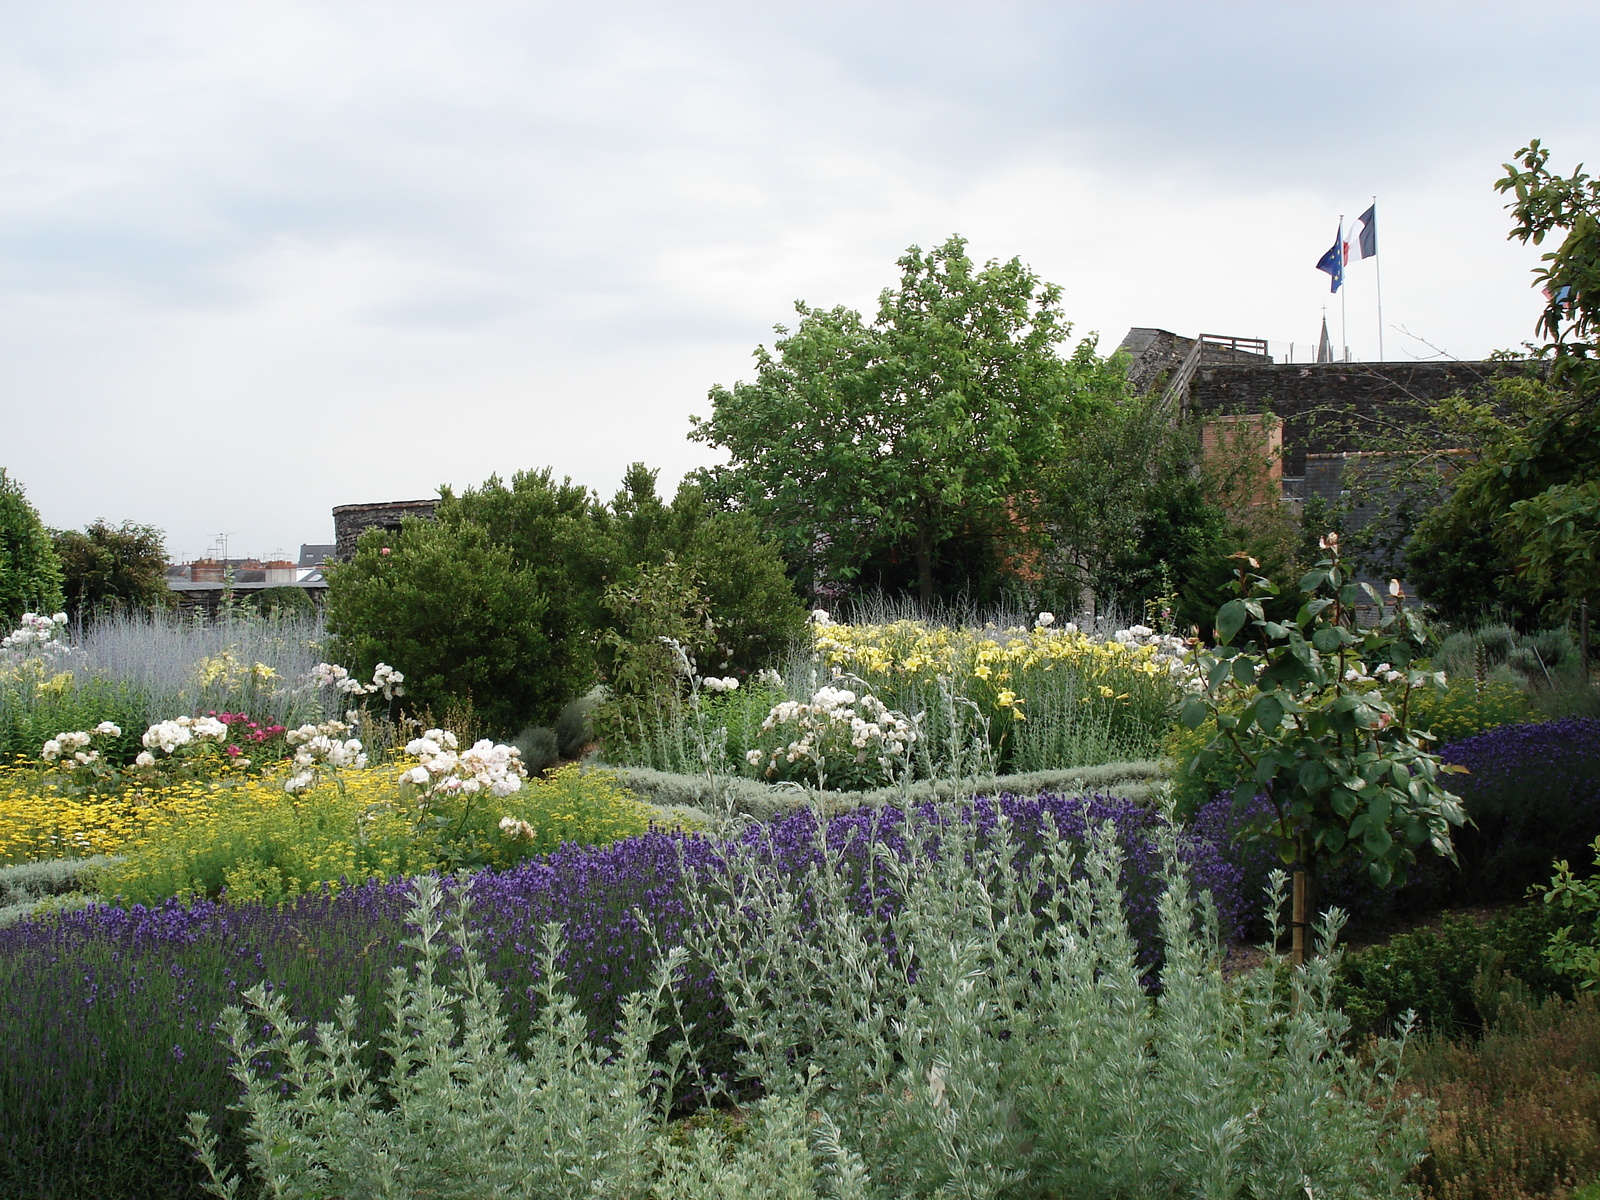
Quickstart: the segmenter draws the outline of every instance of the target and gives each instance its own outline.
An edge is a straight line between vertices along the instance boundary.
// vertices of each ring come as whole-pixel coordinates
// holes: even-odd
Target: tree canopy
[[[54,613],[62,606],[61,567],[51,539],[36,510],[27,500],[22,486],[0,468],[0,618],[6,622],[7,631],[25,611]]]
[[[80,617],[119,607],[148,608],[170,604],[171,594],[165,579],[166,556],[163,531],[155,527],[126,521],[116,526],[101,518],[82,530],[64,530],[54,533],[54,545],[62,567],[68,613]]]
[[[918,594],[925,603],[936,594],[935,565],[940,545],[976,532],[996,545],[1024,553],[1041,539],[1037,470],[1062,453],[1069,415],[1123,394],[1124,378],[1097,356],[1092,337],[1062,356],[1071,328],[1060,311],[1060,288],[1043,282],[1017,259],[975,267],[958,236],[928,252],[913,246],[899,260],[900,286],[882,291],[873,321],[848,308],[818,309],[797,301],[798,327],[777,326],[774,348],[757,347],[755,380],[711,388],[711,418],[692,418],[692,438],[729,451],[731,463],[707,473],[708,488],[743,505],[777,536],[790,563],[812,582],[852,580],[867,560],[886,551],[915,563]]]
[[[1600,328],[1600,184],[1577,167],[1569,177],[1549,171],[1549,152],[1536,139],[1520,150],[1495,187],[1511,195],[1512,239],[1539,245],[1559,233],[1560,245],[1543,256],[1534,278],[1547,300],[1536,329],[1547,341],[1538,350],[1544,377],[1511,382],[1507,417],[1496,419],[1477,414],[1487,431],[1471,463],[1459,472],[1448,500],[1420,523],[1408,552],[1408,567],[1425,592],[1448,617],[1470,619],[1496,600],[1509,603],[1528,617],[1542,608],[1551,615],[1600,598],[1600,365],[1595,352]]]

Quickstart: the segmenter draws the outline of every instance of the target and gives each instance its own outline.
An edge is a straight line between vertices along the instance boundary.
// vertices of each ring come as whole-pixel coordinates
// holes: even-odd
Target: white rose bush
[[[296,794],[315,788],[326,777],[343,787],[338,772],[344,768],[362,769],[367,765],[368,757],[360,740],[344,736],[351,732],[351,725],[341,721],[329,721],[318,724],[307,724],[286,733],[286,740],[294,750],[291,775],[284,782],[284,791]]]
[[[808,701],[784,701],[773,707],[760,728],[764,745],[746,752],[746,760],[766,780],[800,782],[838,789],[872,788],[892,782],[908,768],[910,747],[919,738],[918,719],[892,710],[871,694],[860,694],[848,688],[829,685],[816,690]]]

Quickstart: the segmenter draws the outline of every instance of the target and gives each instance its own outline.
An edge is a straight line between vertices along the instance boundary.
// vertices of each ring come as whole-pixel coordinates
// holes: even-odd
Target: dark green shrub
[[[1543,951],[1559,922],[1547,904],[1534,900],[1500,911],[1481,922],[1465,915],[1449,915],[1436,927],[1425,927],[1394,936],[1385,943],[1347,953],[1338,967],[1336,1001],[1350,1017],[1356,1031],[1388,1034],[1409,1010],[1414,1010],[1424,1028],[1450,1036],[1483,1029],[1492,1014],[1482,1010],[1483,995],[1475,980],[1509,974],[1536,995],[1571,994],[1571,984],[1548,967]]]
[[[511,548],[493,541],[482,526],[457,518],[435,522],[408,518],[398,534],[373,529],[361,537],[354,560],[329,570],[328,625],[339,641],[339,653],[356,674],[368,674],[380,660],[405,673],[408,705],[440,714],[465,700],[490,731],[501,735],[522,727],[530,717],[549,716],[587,681],[590,659],[588,643],[574,632],[570,617],[543,586],[542,573],[521,568]]]
[[[551,728],[530,726],[517,735],[513,743],[521,753],[523,765],[531,776],[536,776],[557,763],[560,759],[557,735]]]
[[[54,614],[64,603],[61,566],[51,538],[33,506],[27,501],[21,485],[7,475],[6,469],[0,466],[0,619],[8,633],[25,611]]]
[[[315,614],[316,606],[304,588],[293,586],[283,586],[263,589],[245,594],[244,602],[265,617],[275,612],[286,617],[310,617]]]
[[[593,739],[592,712],[603,696],[599,689],[595,689],[563,706],[558,714],[553,727],[560,756],[564,758],[576,758]]]
[[[610,505],[595,516],[605,550],[608,582],[630,586],[644,570],[655,568],[671,557],[693,577],[716,628],[716,638],[696,664],[707,673],[749,674],[781,658],[805,629],[806,614],[785,573],[778,548],[749,513],[723,510],[711,502],[700,487],[685,482],[669,506],[655,493],[656,473],[635,462]],[[616,629],[614,613],[608,625]]]
[[[76,618],[88,618],[107,611],[169,607],[174,599],[165,579],[166,555],[163,532],[155,527],[126,521],[116,526],[102,519],[81,530],[56,531],[53,542],[63,571],[67,611]]]

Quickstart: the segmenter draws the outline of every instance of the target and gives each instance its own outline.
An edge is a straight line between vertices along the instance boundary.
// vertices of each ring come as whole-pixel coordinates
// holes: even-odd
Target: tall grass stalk
[[[1108,701],[1074,672],[1059,671],[1035,672],[1028,680],[1025,700],[1028,710],[1026,719],[1013,725],[1012,768],[1016,773],[1158,757],[1163,738],[1164,726],[1116,720],[1115,701]]]

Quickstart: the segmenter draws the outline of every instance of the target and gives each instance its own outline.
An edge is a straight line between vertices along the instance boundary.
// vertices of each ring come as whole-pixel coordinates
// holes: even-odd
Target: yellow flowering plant
[[[854,676],[890,708],[909,713],[926,712],[924,750],[930,752],[951,735],[938,724],[956,719],[938,702],[941,692],[970,702],[981,717],[1002,766],[1030,770],[1078,765],[1113,750],[1151,754],[1174,718],[1183,690],[1194,685],[1188,643],[1138,625],[1107,638],[1092,637],[1071,623],[1057,625],[1047,612],[1031,628],[994,626],[955,628],[908,620],[854,626],[820,618],[814,625],[816,651],[829,670]],[[1086,730],[1099,729],[1098,746],[1091,746]]]

